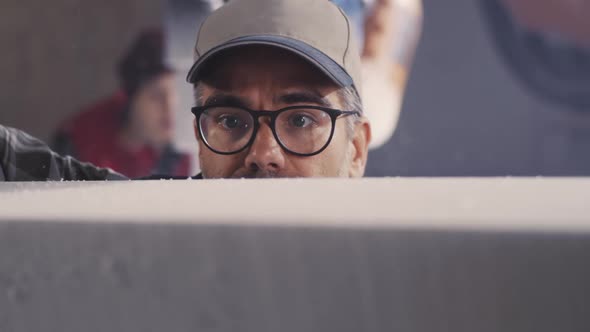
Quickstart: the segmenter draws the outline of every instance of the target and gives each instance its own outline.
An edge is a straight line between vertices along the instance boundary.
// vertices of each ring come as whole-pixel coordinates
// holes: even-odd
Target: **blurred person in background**
[[[372,140],[369,148],[374,149],[386,143],[392,136],[397,125],[402,106],[403,97],[410,69],[421,31],[422,23],[422,0],[330,0],[343,9],[353,24],[357,38],[361,43],[362,54],[363,88],[362,95],[365,113],[372,125]],[[232,0],[208,0],[213,10]]]
[[[118,64],[117,71],[122,87],[111,96],[92,105],[68,119],[60,126],[56,135],[54,145],[56,152],[102,167],[110,168],[129,177],[142,177],[154,174],[162,174],[174,176],[188,176],[191,170],[190,156],[176,151],[172,143],[174,129],[173,112],[178,103],[174,83],[174,70],[164,62],[164,36],[161,28],[150,28],[141,33]]]

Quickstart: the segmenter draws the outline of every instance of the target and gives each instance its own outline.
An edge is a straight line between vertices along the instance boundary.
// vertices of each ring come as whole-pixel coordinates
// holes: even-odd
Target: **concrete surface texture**
[[[0,331],[13,332],[49,331],[72,332],[120,331],[124,332],[179,331],[357,332],[362,331],[440,332],[553,331],[585,332],[590,329],[590,267],[589,262],[590,238],[587,234],[478,232],[336,228],[170,225],[163,218],[161,224],[137,224],[0,222]]]
[[[0,183],[0,332],[58,331],[63,332],[134,331],[270,331],[407,332],[590,331],[590,233],[587,202],[590,192],[588,179],[497,179],[463,179],[255,180],[108,182]]]
[[[334,179],[209,180],[97,182],[11,183],[0,184],[0,220],[78,221],[83,220],[103,222],[160,222],[199,223],[203,222],[312,225],[321,224],[339,226],[362,226],[459,228],[464,229],[590,231],[590,207],[587,203],[590,192],[590,179],[578,178],[402,178],[376,179],[367,178],[350,180]]]

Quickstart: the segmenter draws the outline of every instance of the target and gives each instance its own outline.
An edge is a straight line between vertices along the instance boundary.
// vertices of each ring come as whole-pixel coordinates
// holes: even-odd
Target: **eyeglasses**
[[[199,135],[202,140],[209,149],[217,154],[228,155],[239,153],[253,144],[260,125],[258,120],[261,116],[270,118],[270,127],[277,142],[286,152],[299,156],[312,156],[320,153],[329,146],[334,134],[336,121],[340,116],[361,115],[357,112],[351,112],[316,106],[292,106],[273,111],[260,110],[256,111],[240,107],[211,105],[194,107],[190,110],[196,116]]]

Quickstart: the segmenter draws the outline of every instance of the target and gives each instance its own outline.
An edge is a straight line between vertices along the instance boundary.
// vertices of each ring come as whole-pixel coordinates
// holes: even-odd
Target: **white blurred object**
[[[214,10],[218,9],[220,7],[224,4],[224,0],[207,0],[206,2],[209,4],[211,9]]]
[[[373,6],[367,8],[364,17],[364,27],[357,21],[356,25],[357,29],[364,29],[362,34],[364,47],[363,52],[363,89],[362,93],[365,113],[371,123],[372,133],[371,149],[378,148],[387,142],[392,136],[396,129],[401,109],[407,81],[418,40],[421,32],[422,20],[422,0],[379,0],[373,2]]]
[[[362,98],[365,116],[369,119],[371,126],[371,134],[372,138],[369,147],[372,149],[380,147],[390,139],[394,132],[397,125],[402,104],[402,90],[397,86],[392,78],[391,71],[384,71],[383,67],[380,63],[368,61],[364,61],[362,64],[363,88],[362,93]]]

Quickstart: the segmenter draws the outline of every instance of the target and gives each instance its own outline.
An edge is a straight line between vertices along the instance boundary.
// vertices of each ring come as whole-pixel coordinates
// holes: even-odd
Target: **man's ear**
[[[355,125],[354,134],[353,138],[351,142],[352,148],[351,164],[349,170],[349,177],[363,177],[368,157],[368,147],[371,140],[371,129],[369,121],[366,117],[361,117]]]

